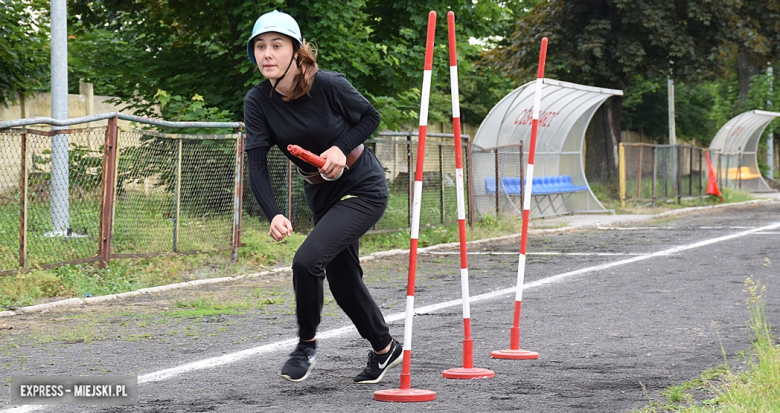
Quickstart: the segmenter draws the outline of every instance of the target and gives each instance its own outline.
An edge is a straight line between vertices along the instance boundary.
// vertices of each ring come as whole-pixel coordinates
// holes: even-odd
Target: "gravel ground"
[[[501,360],[489,358],[490,351],[508,348],[517,272],[518,238],[471,244],[469,261],[474,366],[494,370],[494,379],[456,380],[441,378],[442,370],[462,366],[462,313],[460,280],[458,247],[436,248],[419,254],[411,364],[412,388],[436,391],[436,401],[408,404],[373,401],[373,391],[398,388],[401,368],[393,369],[379,385],[355,385],[350,379],[363,368],[369,344],[359,337],[341,311],[327,295],[320,335],[317,366],[308,380],[293,384],[278,377],[278,371],[292,349],[296,330],[290,275],[286,273],[111,301],[104,304],[0,318],[0,362],[4,375],[54,376],[139,375],[139,405],[128,407],[50,407],[43,411],[167,412],[350,411],[441,411],[626,412],[662,398],[660,390],[699,376],[704,370],[723,364],[725,353],[733,369],[745,366],[738,353],[749,348],[744,280],[751,276],[769,288],[764,296],[768,320],[777,324],[779,316],[780,228],[760,229],[780,222],[780,202],[715,209],[612,227],[539,233],[530,235],[521,321],[521,347],[541,354],[538,360]],[[404,341],[403,315],[409,254],[366,261],[364,267],[367,285],[390,322],[392,335]],[[237,314],[182,314],[182,308],[215,308],[222,303],[244,303],[252,308]],[[158,372],[211,358],[219,358],[208,368],[195,364],[166,376]],[[8,381],[0,390],[0,401],[8,407]]]

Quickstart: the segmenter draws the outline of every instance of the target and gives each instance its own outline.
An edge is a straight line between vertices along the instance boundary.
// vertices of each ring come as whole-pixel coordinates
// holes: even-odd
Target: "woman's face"
[[[259,68],[262,74],[267,78],[275,80],[279,80],[287,69],[293,55],[293,46],[292,39],[288,36],[273,32],[269,32],[258,35],[255,39],[254,54]]]

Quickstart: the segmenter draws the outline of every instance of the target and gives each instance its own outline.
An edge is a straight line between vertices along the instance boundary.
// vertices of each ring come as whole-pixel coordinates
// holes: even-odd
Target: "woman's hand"
[[[319,168],[319,172],[326,178],[331,179],[335,179],[340,176],[346,165],[346,157],[342,151],[337,146],[333,146],[319,156],[324,158],[326,162],[322,168]]]
[[[292,226],[290,222],[286,217],[281,214],[277,214],[273,219],[270,226],[269,235],[276,241],[281,241],[286,236],[290,237],[293,231]]]

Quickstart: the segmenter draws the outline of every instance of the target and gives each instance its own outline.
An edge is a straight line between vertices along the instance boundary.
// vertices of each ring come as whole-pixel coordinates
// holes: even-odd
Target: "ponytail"
[[[291,93],[282,99],[288,102],[309,94],[313,83],[315,74],[318,70],[318,65],[316,61],[317,55],[317,50],[315,46],[303,39],[303,46],[298,46],[294,40],[297,56],[296,61],[297,65],[297,69],[292,80]]]

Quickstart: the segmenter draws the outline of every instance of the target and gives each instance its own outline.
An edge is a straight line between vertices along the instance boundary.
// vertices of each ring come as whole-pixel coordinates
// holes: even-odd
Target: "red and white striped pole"
[[[442,372],[442,377],[454,379],[467,379],[490,378],[494,377],[495,373],[489,369],[479,368],[474,368],[473,357],[473,341],[471,335],[471,329],[468,274],[465,215],[465,205],[463,193],[463,164],[462,159],[461,136],[457,66],[457,55],[455,33],[455,12],[449,11],[447,15],[448,27],[451,89],[452,109],[455,153],[457,204],[459,232],[462,294],[464,327],[463,354],[463,367],[449,369]]]
[[[406,402],[433,401],[437,395],[434,391],[426,390],[411,389],[410,374],[412,327],[414,312],[414,295],[421,202],[425,143],[432,71],[433,46],[435,33],[436,13],[431,11],[428,17],[428,23],[421,103],[416,166],[413,196],[413,211],[412,215],[407,290],[405,323],[403,349],[404,351],[402,369],[400,380],[400,389],[381,390],[374,392],[374,399],[379,401]]]
[[[520,330],[519,326],[525,269],[528,225],[530,218],[530,209],[536,142],[539,120],[544,72],[548,39],[542,38],[536,84],[531,133],[523,202],[523,216],[519,262],[513,323],[510,333],[510,348],[491,352],[491,357],[506,359],[536,359],[540,357],[538,353],[520,349]]]

